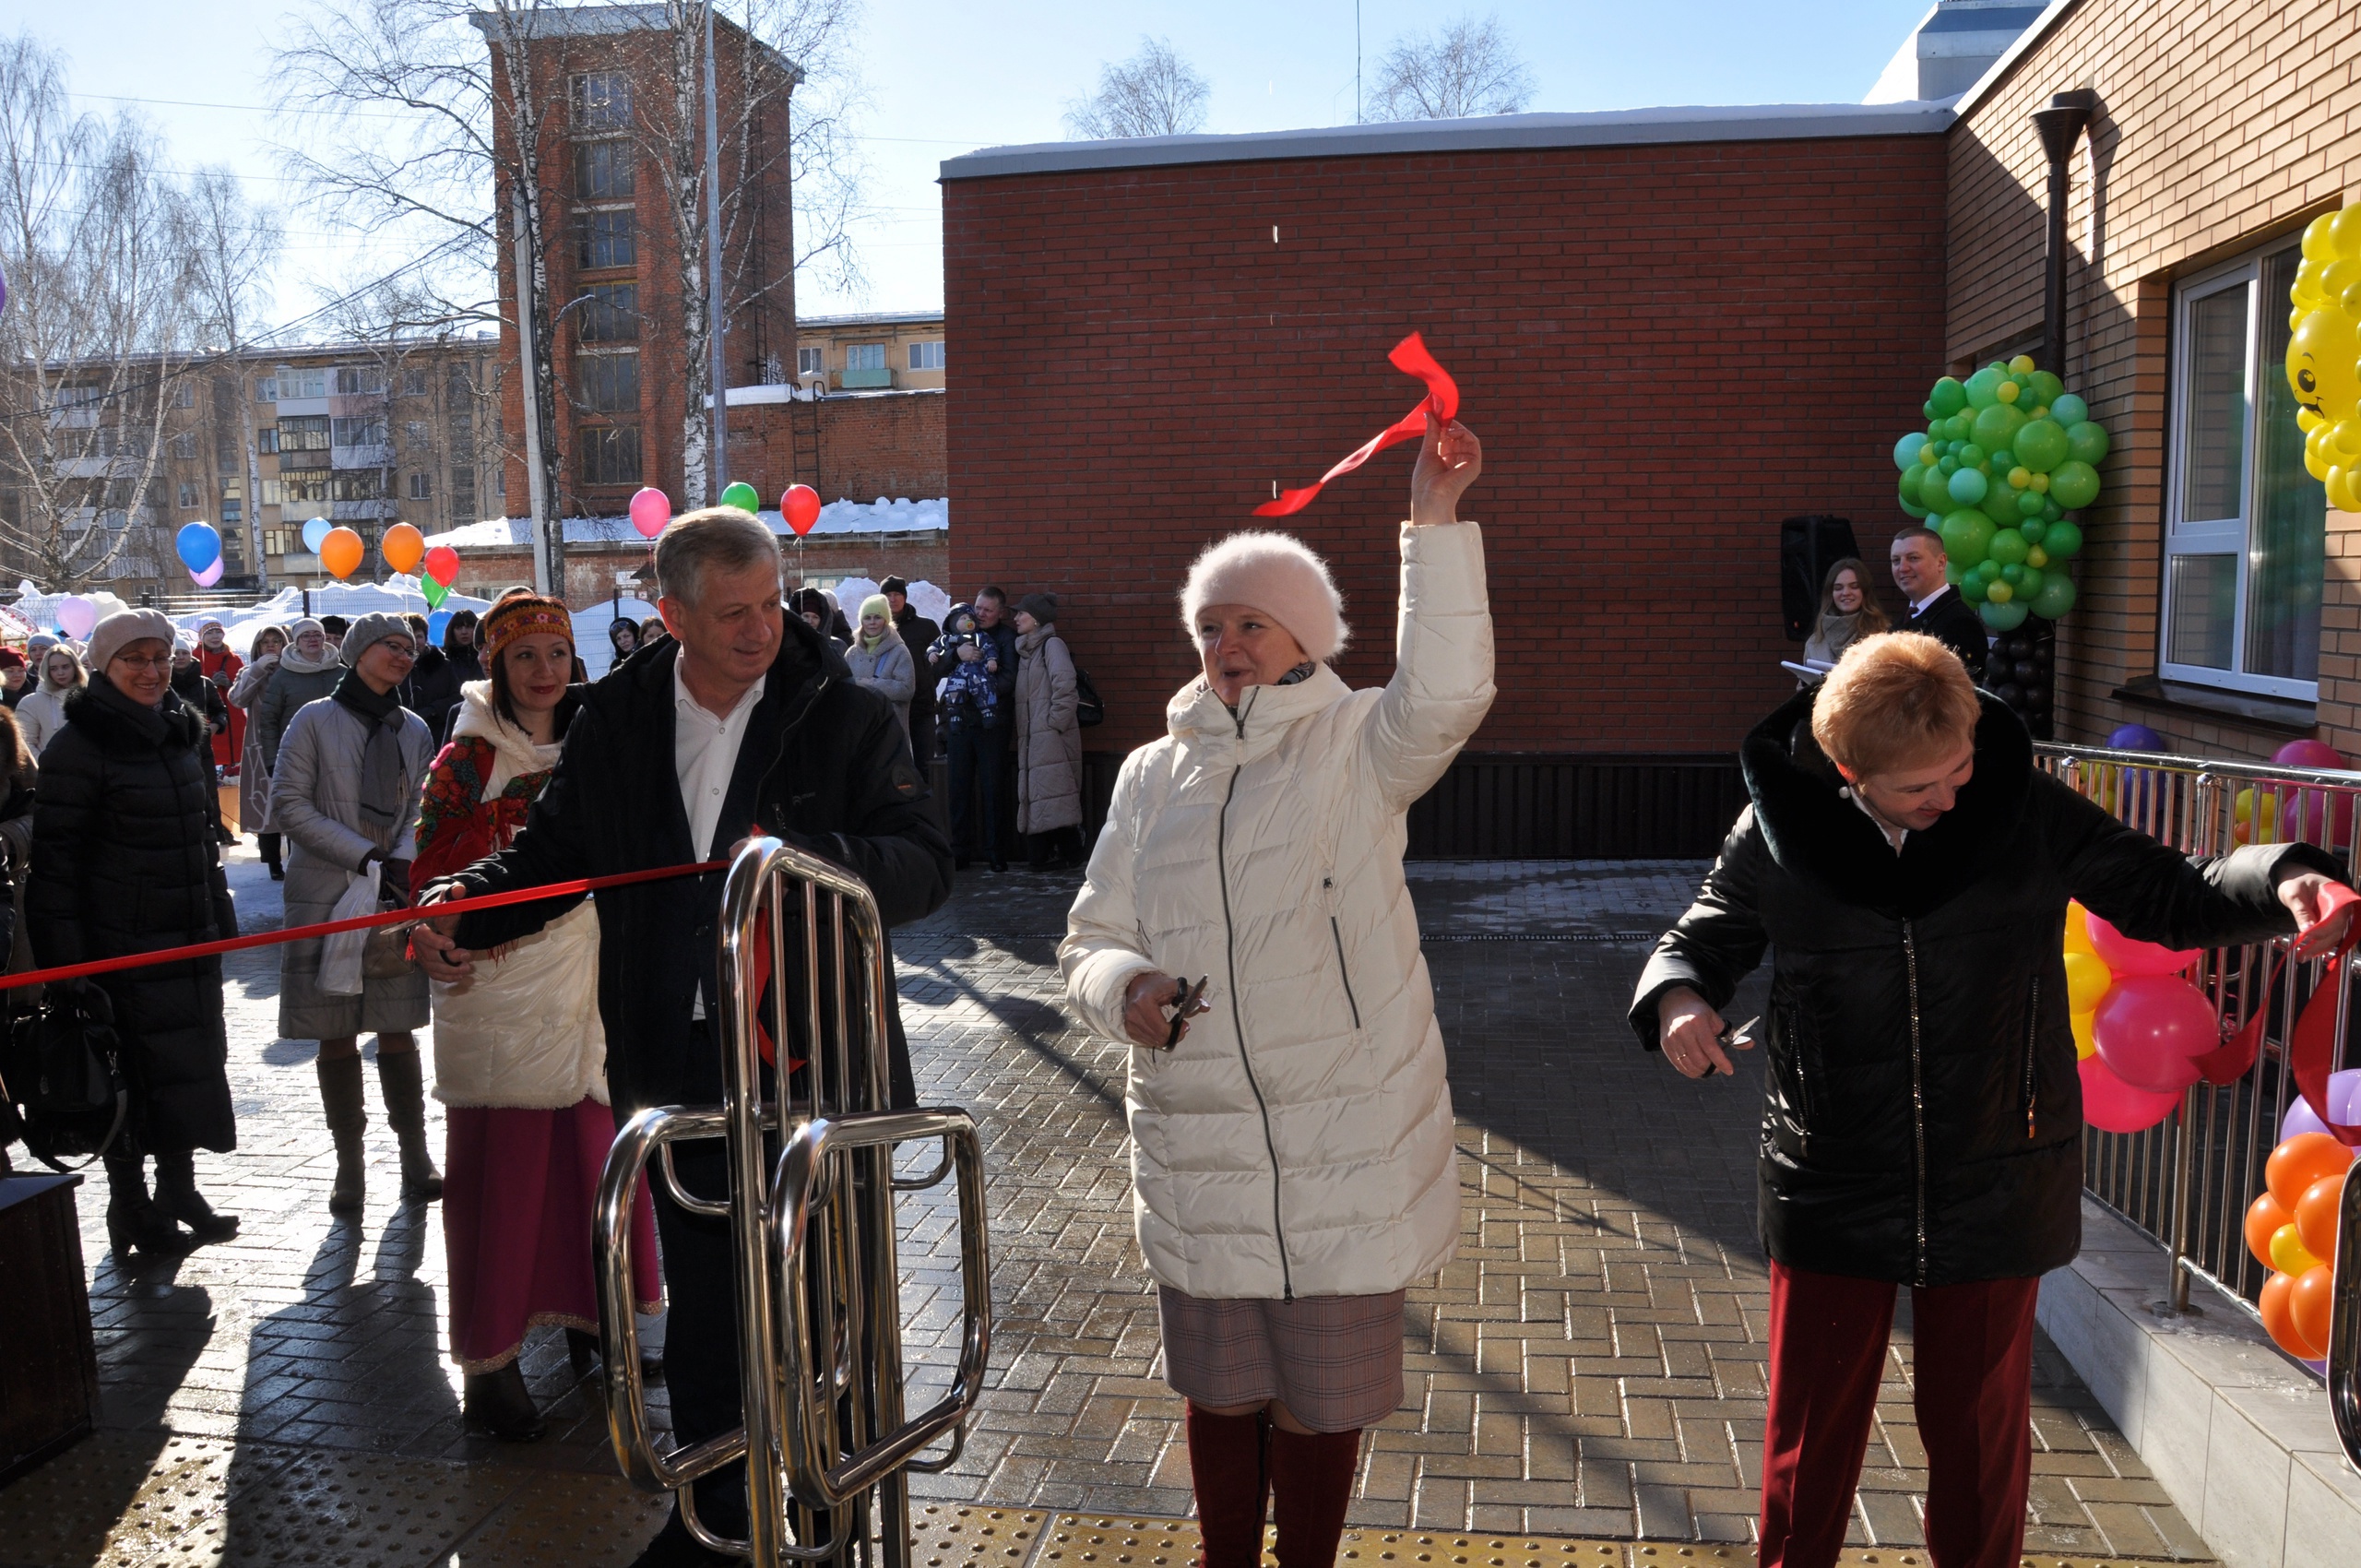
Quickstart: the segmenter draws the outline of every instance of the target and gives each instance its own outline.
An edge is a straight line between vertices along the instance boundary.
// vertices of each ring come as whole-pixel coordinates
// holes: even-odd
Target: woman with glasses
[[[159,612],[124,610],[99,622],[89,641],[90,683],[65,695],[64,728],[48,742],[37,787],[26,908],[30,935],[43,962],[62,966],[215,941],[238,932],[216,836],[209,727],[171,687],[175,627]],[[128,1118],[104,1158],[110,1184],[106,1226],[114,1252],[171,1255],[236,1233],[237,1219],[214,1212],[195,1186],[193,1151],[231,1152],[237,1145],[228,1075],[220,958],[216,956],[148,965],[54,988],[73,995],[91,987],[110,1004],[130,1095]],[[144,1162],[153,1157],[158,1191],[149,1199]]]
[[[289,926],[326,921],[356,878],[376,874],[387,903],[406,904],[411,844],[433,747],[425,721],[400,706],[396,693],[419,652],[412,630],[399,616],[374,612],[356,620],[340,643],[345,671],[330,695],[298,710],[279,746],[270,795],[269,821],[287,839],[285,909]],[[321,982],[322,939],[283,944],[279,1030],[286,1039],[319,1039],[318,1081],[338,1161],[328,1206],[335,1212],[357,1211],[363,1199],[365,1109],[358,1036],[376,1033],[378,1075],[386,1120],[398,1136],[404,1199],[438,1198],[443,1184],[427,1148],[417,1031],[430,1021],[427,979],[413,968],[389,979],[362,972],[357,995],[328,992]]]

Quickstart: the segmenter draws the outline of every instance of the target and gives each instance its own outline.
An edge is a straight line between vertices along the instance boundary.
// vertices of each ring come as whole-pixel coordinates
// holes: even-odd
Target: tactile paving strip
[[[945,1503],[914,1503],[910,1516],[913,1568],[1024,1568],[1049,1516],[1045,1512]]]
[[[1447,1565],[1451,1568],[1627,1568],[1626,1548],[1623,1543],[1556,1539],[1540,1538],[1446,1535],[1416,1532],[1348,1529],[1340,1549],[1339,1559],[1374,1567],[1384,1563]],[[1745,1553],[1750,1562],[1753,1555],[1750,1548]]]
[[[454,1543],[520,1486],[515,1469],[400,1459],[362,1454],[312,1451],[250,1487],[242,1488],[225,1511],[175,1538],[148,1562],[158,1568],[401,1568],[442,1562]]]
[[[1032,1568],[1191,1568],[1200,1552],[1200,1539],[1194,1519],[1148,1518],[1063,1513],[1055,1515],[1042,1531]],[[1266,1538],[1265,1561],[1274,1562]]]
[[[0,1498],[0,1561],[28,1563],[125,1568],[148,1562],[172,1540],[219,1513],[231,1488],[250,1485],[287,1461],[286,1452],[257,1453],[218,1439],[101,1431],[10,1485]]]
[[[628,1568],[663,1526],[674,1504],[671,1493],[640,1492],[619,1476],[551,1472],[526,1479],[483,1526],[439,1562],[457,1568]],[[512,1484],[519,1479],[513,1469],[507,1476]]]

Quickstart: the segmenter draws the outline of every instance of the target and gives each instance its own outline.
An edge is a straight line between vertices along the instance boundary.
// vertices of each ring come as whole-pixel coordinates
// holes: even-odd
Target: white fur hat
[[[1325,563],[1293,536],[1269,531],[1246,531],[1231,535],[1208,547],[1194,563],[1180,595],[1183,624],[1193,640],[1199,611],[1211,604],[1241,603],[1266,612],[1293,636],[1311,659],[1324,661],[1342,650],[1349,638],[1349,628],[1342,618],[1342,600]]]

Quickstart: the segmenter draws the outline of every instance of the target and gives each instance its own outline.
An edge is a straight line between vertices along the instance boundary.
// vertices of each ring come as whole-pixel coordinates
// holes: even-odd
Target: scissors
[[[1209,974],[1192,984],[1182,980],[1182,992],[1177,1002],[1167,1037],[1160,1049],[1169,1051],[1178,1047],[1186,1020],[1202,1005],[1203,995],[1211,980]]]
[[[1726,1024],[1717,1037],[1717,1042],[1726,1047],[1750,1048],[1754,1043],[1754,1031],[1762,1021],[1759,1014],[1733,1028]]]

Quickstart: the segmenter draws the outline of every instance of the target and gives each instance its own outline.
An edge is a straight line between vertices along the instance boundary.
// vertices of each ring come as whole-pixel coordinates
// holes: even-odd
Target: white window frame
[[[887,369],[886,345],[882,342],[848,344],[845,348],[845,368],[849,371],[882,371]],[[875,359],[873,363],[855,363],[856,356],[861,360]]]
[[[942,339],[912,341],[908,343],[908,369],[914,372],[940,372],[945,369],[945,342]]]
[[[799,346],[798,350],[798,376],[825,374],[825,348],[817,346]]]
[[[2164,680],[2308,703],[2319,701],[2319,682],[2247,673],[2244,670],[2172,663],[2172,564],[2177,555],[2231,555],[2237,564],[2231,642],[2234,665],[2247,659],[2250,531],[2258,508],[2262,376],[2285,374],[2279,362],[2262,362],[2263,312],[2283,307],[2285,302],[2263,299],[2264,261],[2296,244],[2286,237],[2177,281],[2173,288],[2163,544],[2159,593],[2158,669]],[[2189,378],[2186,358],[2190,349],[2189,314],[2193,303],[2240,286],[2247,291],[2247,345],[2240,512],[2235,519],[2184,520]]]

